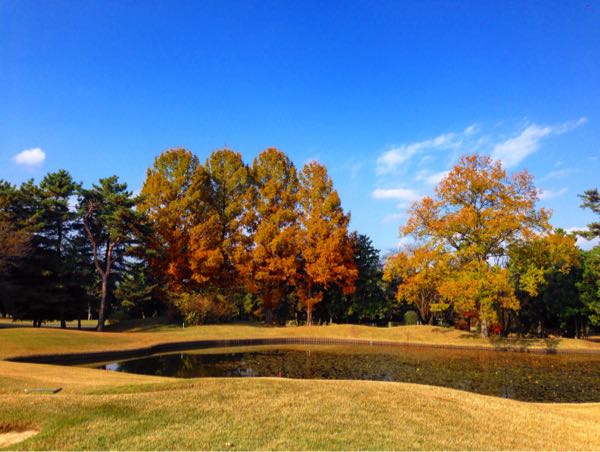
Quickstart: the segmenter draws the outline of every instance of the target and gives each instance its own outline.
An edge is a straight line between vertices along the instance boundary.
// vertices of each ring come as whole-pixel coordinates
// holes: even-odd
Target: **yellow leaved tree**
[[[462,156],[457,164],[435,189],[435,196],[422,198],[411,207],[407,224],[402,229],[402,233],[411,235],[420,241],[425,241],[452,254],[452,271],[447,283],[440,286],[440,294],[459,311],[477,311],[480,320],[482,335],[487,336],[489,324],[497,322],[499,309],[518,309],[519,305],[510,282],[509,273],[504,267],[509,251],[516,243],[529,240],[548,229],[549,212],[535,207],[539,195],[527,170],[508,176],[501,163],[486,156],[474,154]]]
[[[296,283],[299,298],[307,313],[307,326],[312,325],[313,306],[322,301],[325,290],[333,286],[340,287],[347,296],[355,291],[354,283],[358,273],[354,262],[352,245],[348,233],[349,215],[345,214],[341,206],[340,198],[329,177],[325,166],[314,161],[305,165],[300,175],[300,187],[298,196],[301,213],[297,241],[302,263],[302,269]]]

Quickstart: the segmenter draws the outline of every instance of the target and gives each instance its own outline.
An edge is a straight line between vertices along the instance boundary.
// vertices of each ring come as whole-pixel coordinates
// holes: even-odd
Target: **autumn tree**
[[[14,261],[24,255],[28,249],[30,237],[26,230],[20,229],[16,229],[11,221],[0,217],[0,273],[4,273]]]
[[[297,281],[299,300],[306,310],[308,326],[312,325],[312,316],[314,305],[322,301],[324,292],[332,286],[339,286],[346,296],[355,291],[354,283],[357,276],[357,271],[353,258],[353,250],[348,234],[349,215],[345,214],[341,206],[341,200],[328,175],[325,166],[313,161],[304,166],[300,176],[300,187],[298,195],[300,210],[298,237],[298,247],[302,262],[302,270]]]
[[[80,211],[83,218],[83,226],[87,237],[92,247],[92,261],[101,283],[101,292],[97,328],[101,332],[104,328],[109,282],[115,263],[123,260],[131,251],[131,247],[142,239],[147,233],[144,227],[143,215],[135,210],[136,200],[127,189],[127,184],[119,183],[117,175],[99,180],[99,184],[94,184],[91,189],[85,189],[81,191]]]
[[[488,334],[487,325],[497,319],[496,310],[503,308],[517,309],[518,305],[508,285],[508,273],[493,264],[501,264],[508,254],[508,250],[515,242],[532,236],[537,232],[547,228],[549,213],[543,209],[537,210],[535,206],[538,193],[529,174],[525,171],[508,176],[499,161],[493,161],[490,157],[479,155],[467,155],[461,157],[460,161],[440,183],[435,191],[435,197],[425,197],[412,206],[408,222],[402,230],[403,234],[411,234],[418,239],[428,241],[454,254],[457,263],[456,283],[467,289],[470,281],[476,283],[474,288],[468,292],[474,298],[467,300],[458,287],[448,287],[444,294],[449,302],[455,302],[464,307],[468,305],[479,312],[483,336]],[[486,284],[486,277],[496,281],[498,290],[494,294],[494,286]]]
[[[440,295],[439,288],[444,282],[449,272],[449,256],[439,247],[424,244],[420,246],[414,246],[391,256],[386,260],[383,281],[391,281],[398,278],[401,282],[397,287],[396,299],[401,302],[405,301],[410,304],[414,305],[419,315],[419,320],[423,323],[432,324],[435,313],[441,313],[450,306]]]
[[[6,181],[0,180],[0,275],[7,271],[12,264],[26,253],[29,248],[30,238],[29,231],[18,220],[13,211],[15,197],[17,189]]]
[[[297,281],[299,268],[298,244],[296,240],[298,236],[298,210],[297,206],[298,186],[298,179],[295,167],[289,158],[282,152],[272,147],[262,152],[254,159],[251,171],[253,182],[250,197],[253,207],[252,212],[245,221],[253,241],[247,251],[249,258],[240,267],[247,289],[260,297],[262,310],[267,323],[272,323],[274,308],[278,305],[289,289]]]
[[[245,229],[244,221],[249,213],[250,203],[250,194],[249,190],[251,182],[248,168],[244,163],[240,154],[228,149],[223,149],[211,153],[203,167],[197,171],[190,193],[195,198],[192,219],[193,224],[190,233],[190,262],[191,276],[200,286],[229,290],[241,285],[238,268],[241,261],[245,260],[250,238]]]
[[[178,293],[185,291],[192,276],[190,265],[190,233],[195,224],[196,218],[203,215],[204,200],[200,199],[204,194],[191,191],[201,169],[198,158],[185,149],[170,149],[160,154],[155,160],[153,166],[149,168],[142,188],[138,208],[147,218],[152,225],[153,232],[148,239],[146,257],[156,281],[162,281],[166,288],[163,295],[167,302],[170,318],[174,314],[169,292]]]
[[[481,332],[483,336],[489,335],[488,324],[498,325],[500,321],[500,313],[504,310],[519,310],[519,303],[512,286],[508,270],[498,265],[490,265],[486,262],[474,260],[465,263],[459,268],[454,269],[438,288],[441,298],[452,305],[455,310],[466,317],[468,313],[477,312],[481,323]],[[500,329],[496,333],[501,333]]]

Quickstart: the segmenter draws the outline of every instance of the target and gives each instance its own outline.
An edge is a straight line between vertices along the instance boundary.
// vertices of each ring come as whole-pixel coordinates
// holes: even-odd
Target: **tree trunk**
[[[64,310],[61,309],[60,316],[60,328],[62,329],[66,329],[67,327],[65,317]]]
[[[307,306],[307,326],[312,326],[313,322],[313,315],[312,317],[313,311],[312,306]]]
[[[108,276],[103,276],[102,280],[101,295],[97,327],[97,331],[103,331],[104,327],[105,319],[105,308],[107,295],[108,281]]]
[[[78,316],[78,327],[77,325],[78,330],[81,330],[81,316]]]
[[[172,301],[170,300],[168,301],[167,302],[167,317],[169,321],[173,321],[175,319],[176,311]]]
[[[485,338],[488,338],[489,336],[489,331],[487,323],[487,320],[483,319],[480,320],[481,332],[481,336]]]
[[[269,325],[272,325],[273,323],[273,317],[272,308],[268,307],[265,307],[264,311],[265,317],[265,323]]]

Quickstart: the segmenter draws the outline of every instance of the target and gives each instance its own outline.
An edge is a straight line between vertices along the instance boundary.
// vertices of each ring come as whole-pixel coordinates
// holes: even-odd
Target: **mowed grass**
[[[500,338],[484,339],[475,334],[448,328],[425,326],[401,326],[389,328],[382,328],[359,325],[349,325],[270,327],[255,323],[240,323],[196,326],[183,328],[177,325],[146,322],[128,323],[126,329],[122,326],[109,327],[108,331],[102,333],[86,330],[47,328],[11,327],[13,324],[6,320],[0,322],[0,360],[16,356],[134,349],[167,342],[208,339],[228,339],[286,337],[320,337],[394,341],[424,345],[428,344],[478,347],[492,349],[502,347],[550,350],[593,350],[600,351],[600,343],[573,339],[509,339]]]
[[[182,379],[136,375],[83,368],[0,361],[0,432],[40,431],[37,435],[7,447],[11,449],[208,449],[231,450],[256,449],[505,449],[600,450],[600,404],[537,404],[514,401],[444,388],[392,382],[305,380],[267,378],[245,379]],[[499,345],[456,330],[423,326],[386,328],[346,325],[276,328],[252,324],[232,324],[182,328],[174,326],[139,323],[127,325],[126,331],[100,333],[50,328],[0,327],[0,357],[128,349],[181,340],[298,336],[339,337],[407,342],[495,347]],[[502,346],[578,349],[599,349],[600,344],[572,340],[548,341],[500,341]],[[53,395],[25,393],[25,389],[58,387],[63,391]]]
[[[91,369],[3,362],[0,366],[0,423],[41,431],[38,435],[12,445],[10,449],[122,449],[180,449],[242,450],[253,449],[446,449],[454,450],[477,449],[600,450],[600,404],[531,404],[436,387],[384,382],[268,379],[199,379],[185,380],[122,374]],[[54,395],[24,394],[21,389],[32,385],[50,387],[61,385],[64,391]]]

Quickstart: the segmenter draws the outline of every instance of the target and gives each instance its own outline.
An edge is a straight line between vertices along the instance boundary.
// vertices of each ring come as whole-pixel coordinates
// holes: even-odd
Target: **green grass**
[[[9,446],[13,449],[331,449],[543,449],[600,450],[600,404],[536,404],[503,399],[438,387],[386,382],[271,379],[182,379],[136,375],[82,368],[0,361],[0,432],[38,430],[39,434]],[[269,328],[254,324],[220,325],[187,328],[144,323],[129,326],[127,331],[102,333],[46,328],[0,327],[0,357],[45,353],[59,353],[134,348],[155,343],[206,338],[236,338],[294,336],[346,337],[434,344],[475,345],[492,348],[498,344],[454,330],[424,326],[385,328],[346,325],[306,328]],[[566,349],[599,349],[599,344],[562,339],[551,346]],[[25,388],[62,387],[63,391],[53,395],[24,393]],[[526,347],[549,347],[544,341],[525,342]],[[524,344],[514,340],[502,344]]]

